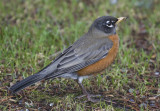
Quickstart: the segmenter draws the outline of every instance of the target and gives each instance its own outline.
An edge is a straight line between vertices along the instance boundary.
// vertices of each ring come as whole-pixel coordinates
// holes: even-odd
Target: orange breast
[[[82,69],[78,71],[77,72],[79,76],[82,76],[95,74],[100,72],[104,70],[112,63],[116,56],[118,51],[119,45],[119,39],[118,35],[113,35],[108,37],[111,41],[112,39],[113,45],[108,54],[106,57],[97,62]]]

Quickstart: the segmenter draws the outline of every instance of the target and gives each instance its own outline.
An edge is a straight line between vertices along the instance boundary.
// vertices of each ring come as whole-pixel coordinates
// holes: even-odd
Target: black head
[[[116,22],[119,20],[117,18],[110,16],[103,16],[95,20],[91,27],[93,27],[107,34],[115,34],[116,32],[115,26],[116,28]]]

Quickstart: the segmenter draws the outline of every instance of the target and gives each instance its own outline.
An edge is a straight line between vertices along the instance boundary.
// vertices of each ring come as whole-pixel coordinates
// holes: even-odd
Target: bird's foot
[[[90,94],[86,94],[88,95],[82,95],[75,98],[79,99],[82,98],[86,96],[88,100],[89,101],[83,101],[86,102],[90,101],[96,103],[94,102],[99,102],[101,100],[99,99],[94,99],[97,97],[101,97],[101,95],[100,94],[96,95]]]
[[[101,95],[97,95],[89,94],[87,96],[88,101],[92,101],[91,102],[95,103],[100,101],[100,98],[99,99],[95,99],[96,97],[101,97]],[[86,102],[87,102],[87,101],[86,100]]]

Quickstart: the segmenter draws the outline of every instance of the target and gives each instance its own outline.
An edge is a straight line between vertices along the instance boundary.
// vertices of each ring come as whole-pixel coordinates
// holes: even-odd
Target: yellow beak
[[[126,18],[128,17],[121,17],[117,18],[118,20],[116,23],[116,25],[123,21],[124,20],[128,19]]]

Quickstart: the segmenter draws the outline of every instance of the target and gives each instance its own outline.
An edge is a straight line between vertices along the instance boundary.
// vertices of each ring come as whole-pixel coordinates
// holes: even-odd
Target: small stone
[[[158,76],[160,75],[160,72],[155,72],[155,75]]]
[[[130,102],[134,102],[134,100],[132,99],[130,99]]]
[[[133,93],[134,89],[129,89],[129,93]]]
[[[53,106],[55,104],[51,103],[50,102],[49,106]]]

